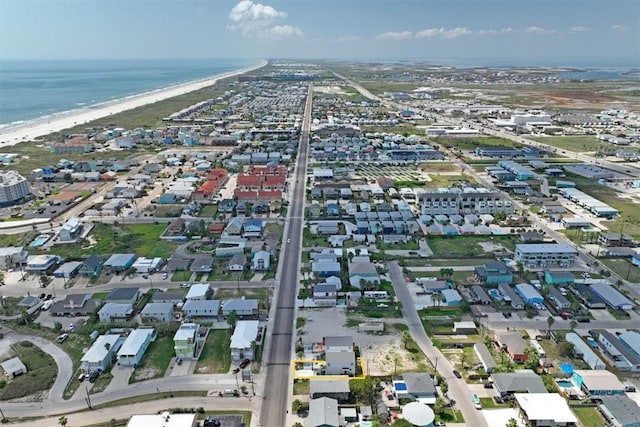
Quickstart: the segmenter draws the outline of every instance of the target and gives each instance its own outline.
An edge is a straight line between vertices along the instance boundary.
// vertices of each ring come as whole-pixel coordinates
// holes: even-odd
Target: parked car
[[[487,382],[483,384],[483,387],[487,389],[489,389],[493,388],[493,384],[491,382]]]
[[[586,317],[580,317],[576,319],[578,321],[576,322],[583,323],[588,323],[590,322],[590,318]]]
[[[88,379],[90,383],[94,383],[97,379],[98,378],[100,373],[97,371],[92,371]]]
[[[68,334],[66,333],[64,333],[57,337],[57,341],[58,343],[62,343],[68,338]]]
[[[180,288],[189,288],[191,285],[188,283],[184,283],[180,285]]]
[[[240,368],[236,368],[238,367],[234,368],[232,372],[233,374],[237,374],[240,370]]]
[[[462,376],[458,370],[453,370],[453,373],[456,378],[461,379],[462,377]]]
[[[251,363],[252,362],[248,359],[245,359],[241,361],[239,365],[240,368],[243,369]]]
[[[163,280],[166,280],[168,277],[168,273],[166,272],[164,272],[162,276]]]

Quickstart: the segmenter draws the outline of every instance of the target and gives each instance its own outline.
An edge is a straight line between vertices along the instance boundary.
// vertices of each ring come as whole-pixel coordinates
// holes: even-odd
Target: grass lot
[[[230,328],[225,330],[210,330],[205,344],[195,369],[194,373],[205,374],[227,373],[231,365],[231,357],[229,347],[231,332]]]
[[[445,138],[439,137],[435,142],[447,148],[455,148],[458,150],[469,151],[473,151],[476,147],[495,146],[518,147],[523,146],[510,140],[498,137],[482,136],[477,137],[463,138]]]
[[[460,170],[455,164],[448,162],[438,161],[433,162],[429,162],[421,163],[420,168],[422,171],[427,173],[431,176],[432,174],[443,173],[460,172]]]
[[[304,327],[306,323],[306,319],[303,317],[300,317],[296,318],[296,329],[298,329]]]
[[[309,395],[310,389],[310,381],[308,380],[296,380],[293,384],[293,394],[296,395]]]
[[[238,298],[253,299],[259,299],[259,308],[262,309],[267,307],[268,300],[271,296],[271,290],[268,288],[243,288],[239,289],[233,288],[218,288],[215,293],[215,299],[222,300]]]
[[[596,407],[576,406],[572,406],[571,408],[582,424],[582,425],[590,427],[604,427],[605,424],[599,412]]]
[[[427,236],[427,243],[434,253],[434,257],[447,258],[458,258],[485,257],[494,251],[485,252],[479,244],[485,242],[502,245],[506,249],[511,251],[515,250],[515,242],[511,236],[455,236],[451,237],[441,236]]]
[[[201,217],[206,217],[211,218],[216,217],[216,215],[218,211],[218,206],[216,205],[204,205],[200,212],[198,216]]]
[[[57,375],[57,365],[52,357],[30,342],[25,341],[21,341],[12,346],[13,350],[27,368],[27,373],[18,376],[8,381],[5,387],[0,390],[0,400],[7,400],[30,395],[44,390],[48,390],[53,384]]]
[[[599,262],[605,265],[613,272],[623,279],[631,281],[636,283],[640,282],[640,268],[639,268],[626,259],[614,258],[599,258]]]
[[[173,274],[170,279],[171,281],[176,282],[185,282],[189,281],[192,275],[193,274],[189,271],[183,270],[178,270],[173,273]]]
[[[174,251],[178,243],[158,239],[160,235],[165,228],[167,224],[129,224],[111,225],[96,223],[91,234],[96,243],[92,245],[85,239],[79,247],[75,245],[61,245],[55,246],[51,253],[70,259],[81,259],[91,254],[95,254],[105,259],[113,253],[134,253],[138,256],[168,258]]]
[[[466,175],[459,174],[453,175],[441,175],[438,174],[434,175],[430,175],[431,181],[425,182],[424,187],[426,188],[433,189],[449,187],[460,186],[463,184],[467,184],[470,182],[477,183],[473,177]]]
[[[480,401],[482,405],[483,409],[507,408],[512,407],[507,403],[497,404],[492,397],[480,397]]]
[[[99,393],[105,390],[108,386],[113,378],[113,376],[110,371],[101,373],[91,388],[90,394],[94,394]]]
[[[15,234],[4,234],[0,235],[0,244],[2,247],[15,246],[26,246],[40,233],[32,232],[25,232],[27,233]],[[28,249],[31,250],[31,248]]]
[[[149,379],[162,377],[167,369],[171,360],[175,354],[174,349],[173,334],[168,334],[165,336],[158,336],[155,341],[150,344],[141,362],[132,373],[129,382],[132,383]]]
[[[318,246],[327,246],[327,236],[316,235],[312,234],[308,227],[303,228],[303,247],[306,248]]]
[[[435,421],[440,421],[446,423],[457,423],[464,424],[464,418],[460,410],[455,409],[446,408],[443,412],[435,417]]]
[[[604,147],[610,148],[610,145],[604,142],[599,140],[594,136],[555,136],[553,137],[528,137],[526,138],[543,143],[557,148],[562,150],[566,150],[576,152],[592,152]]]
[[[381,250],[418,250],[419,246],[418,241],[414,239],[412,239],[406,242],[392,243],[385,243],[381,241],[376,242],[376,247]]]

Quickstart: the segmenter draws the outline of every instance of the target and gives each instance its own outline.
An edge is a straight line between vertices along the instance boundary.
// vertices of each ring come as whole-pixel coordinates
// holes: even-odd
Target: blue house
[[[537,304],[543,304],[543,298],[537,291],[533,286],[527,283],[522,283],[524,284],[519,284],[515,286],[515,290],[518,295],[523,299],[524,303],[532,305]]]
[[[247,219],[244,223],[243,228],[245,238],[248,236],[252,236],[261,237],[264,226],[264,221],[260,219]]]
[[[479,282],[491,285],[492,284],[511,283],[513,279],[513,275],[511,270],[505,263],[497,261],[493,261],[484,264],[483,266],[476,267],[474,271],[476,278]]]
[[[544,275],[544,279],[545,283],[553,285],[569,285],[575,283],[575,278],[572,272],[564,271],[559,271],[545,270]]]
[[[462,297],[461,296],[456,290],[452,289],[445,289],[440,292],[441,294],[444,298],[445,302],[444,302],[446,306],[457,306],[461,305],[462,301]]]
[[[311,262],[311,269],[315,276],[325,278],[331,276],[339,276],[341,272],[341,267],[340,262],[320,260],[322,261]]]
[[[340,209],[338,204],[336,203],[328,203],[327,206],[327,214],[330,216],[338,216],[340,212]]]
[[[266,251],[259,251],[254,254],[252,262],[254,271],[264,271],[270,269],[270,252]]]
[[[632,264],[636,265],[636,266],[640,267],[640,254],[635,254],[631,259]]]

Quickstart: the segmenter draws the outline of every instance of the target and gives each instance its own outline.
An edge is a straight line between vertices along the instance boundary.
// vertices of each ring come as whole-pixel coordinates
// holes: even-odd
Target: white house
[[[253,360],[254,356],[254,345],[257,339],[259,328],[259,321],[255,320],[250,320],[246,321],[240,321],[236,322],[235,329],[230,341],[230,347],[232,360],[237,361],[245,358]]]
[[[122,345],[117,354],[118,363],[119,365],[136,367],[142,359],[149,345],[155,339],[154,328],[145,328],[143,329],[137,329],[131,332]]]
[[[220,308],[220,300],[197,300],[189,299],[183,304],[182,310],[186,317],[191,319],[196,318],[210,318],[214,319],[218,317]]]
[[[19,375],[27,373],[27,369],[23,362],[18,357],[14,357],[5,361],[0,364],[4,371],[6,376],[11,378]]]
[[[229,316],[234,311],[237,316],[253,316],[258,314],[258,299],[231,299],[223,302],[222,308],[223,316],[225,317]]]
[[[81,359],[81,366],[84,371],[103,371],[107,369],[112,362],[115,355],[121,347],[123,340],[119,335],[111,334],[99,336],[93,344]]]
[[[144,308],[140,314],[141,319],[144,323],[163,322],[169,322],[173,317],[173,303],[169,302],[163,303],[150,303],[146,304]]]
[[[163,263],[163,258],[159,257],[152,258],[138,257],[132,266],[136,271],[136,272],[140,274],[147,273],[151,273],[155,272],[159,270]]]
[[[211,291],[209,284],[205,283],[197,283],[199,284],[194,284],[190,287],[186,297],[187,300],[206,300]]]
[[[355,375],[356,371],[356,363],[355,352],[351,351],[328,351],[324,353],[326,362],[324,372],[327,375]]]

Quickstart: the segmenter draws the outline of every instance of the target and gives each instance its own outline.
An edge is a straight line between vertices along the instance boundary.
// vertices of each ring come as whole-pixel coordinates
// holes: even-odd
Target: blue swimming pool
[[[570,381],[560,380],[562,381],[557,381],[557,383],[560,387],[565,388],[570,388],[574,387],[574,384]]]
[[[394,387],[396,391],[405,391],[407,390],[407,386],[406,383],[402,382],[394,382]]]
[[[39,247],[43,245],[49,240],[49,236],[39,236],[35,238],[30,244],[31,247]]]
[[[501,299],[501,295],[498,289],[489,289],[487,292],[492,298],[497,299]]]

